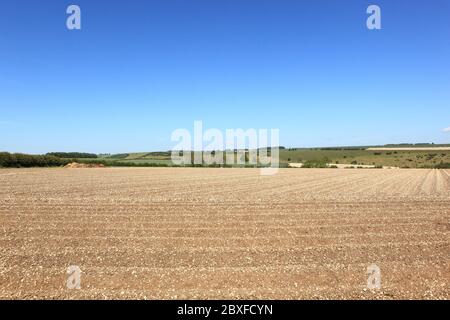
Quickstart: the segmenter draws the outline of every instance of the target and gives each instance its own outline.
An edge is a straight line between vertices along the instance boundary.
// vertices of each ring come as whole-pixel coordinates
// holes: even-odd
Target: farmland
[[[258,169],[174,168],[120,168],[78,169],[51,168],[45,169],[0,169],[0,298],[125,299],[235,298],[312,299],[326,298],[385,299],[417,298],[421,299],[450,298],[450,170],[422,169],[382,170],[281,169],[274,176],[260,176]],[[381,269],[382,288],[378,290],[368,290],[366,269],[374,263]],[[81,290],[66,288],[67,267],[71,265],[79,266],[82,272]]]
[[[446,168],[450,167],[450,147],[446,145],[438,145],[438,147],[412,147],[404,146],[398,147],[387,145],[387,146],[367,148],[366,147],[316,148],[303,148],[281,149],[279,154],[281,166],[287,166],[288,163],[300,163],[310,161],[320,161],[332,164],[348,164],[378,166],[385,166],[405,168],[433,168],[444,164]],[[97,158],[87,160],[90,162],[101,162],[109,166],[122,165],[120,166],[147,165],[154,164],[171,166],[172,164],[170,152],[143,152],[141,153],[131,153],[121,154]],[[85,159],[78,159],[79,162],[85,162]]]
[[[349,164],[351,163],[364,165],[387,166],[406,168],[412,168],[433,167],[442,163],[450,163],[450,151],[448,149],[428,149],[424,150],[414,149],[407,149],[382,148],[374,150],[360,149],[338,149],[334,150],[320,149],[306,149],[284,150],[280,150],[280,162],[292,162],[296,163],[305,161],[326,159],[328,163],[341,164]]]

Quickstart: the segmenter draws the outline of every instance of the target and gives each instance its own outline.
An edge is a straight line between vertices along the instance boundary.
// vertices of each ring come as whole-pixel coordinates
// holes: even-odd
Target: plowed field
[[[105,298],[138,299],[222,298],[313,299],[327,298],[348,299],[450,298],[450,171],[409,169],[394,170],[368,169],[282,169],[274,176],[260,176],[258,169],[146,168],[116,168],[70,169],[0,169],[0,298],[38,299],[101,299]],[[381,289],[367,290],[367,266],[375,264],[381,269]],[[66,288],[67,268],[72,265],[80,266],[81,272],[81,289]]]

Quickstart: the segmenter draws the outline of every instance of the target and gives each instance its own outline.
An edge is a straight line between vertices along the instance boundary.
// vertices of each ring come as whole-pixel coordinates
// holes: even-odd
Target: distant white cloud
[[[443,132],[450,132],[450,127],[443,129]]]

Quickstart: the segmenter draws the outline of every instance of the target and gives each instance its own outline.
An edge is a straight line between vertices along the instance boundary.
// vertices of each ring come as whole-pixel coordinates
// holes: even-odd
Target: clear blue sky
[[[171,132],[178,128],[192,129],[194,120],[202,120],[206,128],[280,128],[280,143],[285,146],[317,146],[360,145],[411,142],[450,143],[450,133],[442,130],[450,126],[450,0],[395,1],[331,0],[151,0],[143,1],[59,0],[31,1],[2,1],[0,12],[0,151],[42,153],[50,151],[121,152],[165,150],[175,145],[170,140]],[[71,4],[80,5],[82,12],[82,30],[70,31],[66,28],[66,7]],[[366,8],[371,4],[380,5],[382,12],[382,30],[369,31],[366,27]]]

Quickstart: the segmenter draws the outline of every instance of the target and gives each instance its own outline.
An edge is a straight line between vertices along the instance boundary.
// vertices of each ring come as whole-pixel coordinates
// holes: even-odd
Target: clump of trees
[[[308,160],[304,162],[302,168],[328,168],[329,159],[325,158],[320,160],[313,159],[315,160]]]
[[[12,154],[7,152],[0,152],[0,167],[11,167],[15,168],[26,167],[45,167],[62,166],[67,164],[71,161],[68,159],[64,159],[53,156],[45,155],[32,155],[17,153]]]
[[[435,165],[434,168],[439,169],[450,169],[450,163],[445,163],[441,162],[441,163]]]
[[[68,158],[66,159],[75,158],[97,158],[99,157],[95,154],[90,153],[70,152],[50,152],[52,153],[47,153],[46,156],[52,156],[62,158]]]

